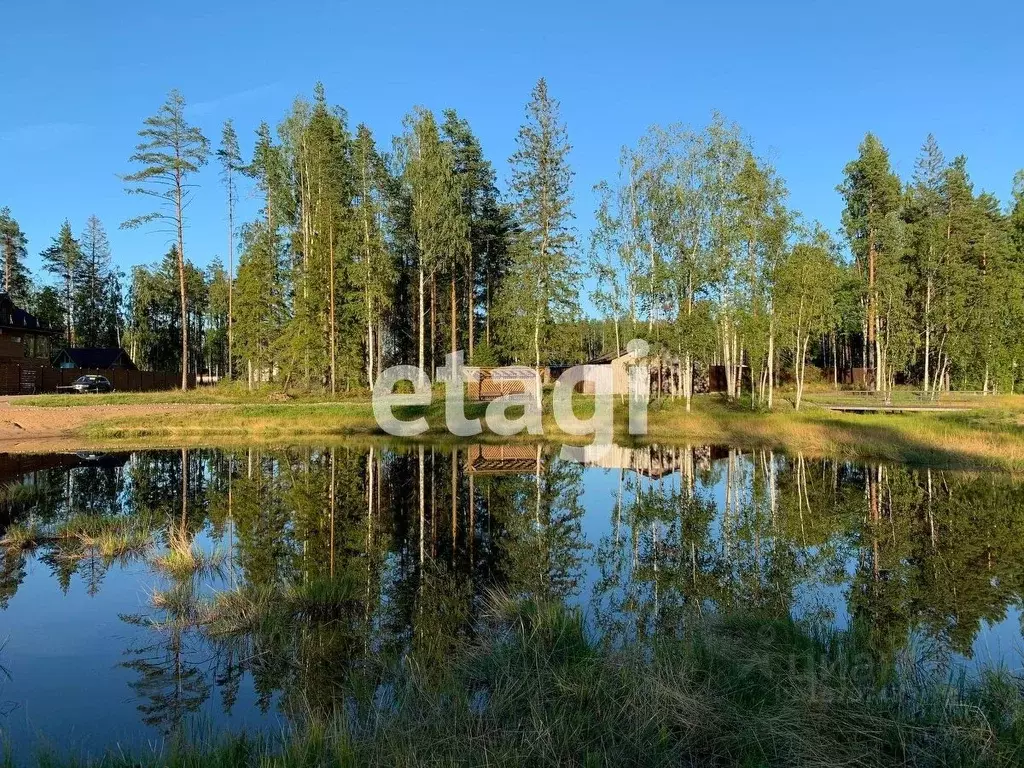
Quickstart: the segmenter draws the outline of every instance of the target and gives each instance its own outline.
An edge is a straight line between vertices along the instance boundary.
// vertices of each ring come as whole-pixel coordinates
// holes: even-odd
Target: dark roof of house
[[[124,348],[66,348],[57,353],[56,360],[65,356],[72,361],[77,368],[94,369],[104,369],[116,367],[135,369],[135,365]]]
[[[55,333],[59,330],[37,318],[23,309],[16,306],[8,293],[0,291],[0,327],[12,329],[24,329],[50,333]]]
[[[627,353],[613,353],[607,353],[592,359],[585,364],[592,365],[607,364]]]

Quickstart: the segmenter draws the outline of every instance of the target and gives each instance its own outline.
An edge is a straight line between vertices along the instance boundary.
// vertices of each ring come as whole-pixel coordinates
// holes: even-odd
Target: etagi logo
[[[612,444],[614,399],[616,395],[628,398],[628,430],[631,435],[646,434],[650,375],[645,361],[649,351],[648,343],[638,339],[627,344],[627,354],[614,364],[573,366],[555,382],[551,400],[553,417],[559,430],[571,436],[593,436],[591,450]],[[386,433],[399,437],[412,437],[425,433],[430,427],[423,415],[410,420],[399,419],[394,412],[395,407],[429,406],[433,398],[431,382],[426,372],[417,366],[399,365],[385,369],[374,383],[372,405],[376,422]],[[501,395],[488,402],[485,417],[489,430],[499,435],[510,436],[525,432],[531,435],[543,435],[540,376],[535,370],[532,377],[515,379],[523,385],[522,392]],[[465,383],[480,381],[480,370],[464,367],[464,354],[461,350],[446,356],[445,365],[438,369],[438,379],[445,387],[445,423],[449,432],[460,437],[471,437],[484,431],[480,418],[467,419],[465,411]],[[590,384],[587,388],[593,392],[593,414],[588,418],[581,418],[573,411],[573,394],[584,381]],[[562,457],[583,459],[582,448],[567,446],[562,449]],[[396,384],[406,381],[413,385],[413,393],[395,393]],[[520,372],[522,367],[495,368],[492,374]],[[521,415],[509,417],[508,410],[521,408]]]

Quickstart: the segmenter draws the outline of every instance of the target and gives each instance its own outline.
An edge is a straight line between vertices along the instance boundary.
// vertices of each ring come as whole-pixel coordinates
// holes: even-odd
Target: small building
[[[645,386],[653,395],[667,379],[666,372],[674,363],[656,354],[642,357],[632,350],[621,353],[608,353],[587,362],[587,366],[609,366],[611,373],[612,395],[628,395],[633,387],[639,387],[641,393]],[[646,384],[642,381],[631,382],[634,369],[640,367],[646,368],[648,377]],[[595,394],[594,382],[587,381],[578,386],[578,391],[587,394]]]
[[[25,310],[16,306],[8,293],[0,291],[0,362],[13,363],[22,363],[29,362],[35,365],[46,365],[50,358],[52,347],[52,338],[61,331],[40,320]]]
[[[502,367],[463,367],[463,374],[468,384],[467,390],[469,399],[474,401],[491,400],[504,396],[522,394],[532,390],[535,386],[539,375],[541,385],[549,383],[551,379],[550,370],[545,367],[538,369],[528,366],[506,366]]]
[[[125,349],[121,348],[66,348],[59,351],[52,360],[52,365],[57,368],[67,369],[71,368],[105,370],[115,369],[138,370]]]

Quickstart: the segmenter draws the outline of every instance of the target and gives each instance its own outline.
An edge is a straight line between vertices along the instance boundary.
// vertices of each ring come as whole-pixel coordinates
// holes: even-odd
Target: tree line
[[[65,220],[49,245],[40,254],[44,272],[51,276],[52,285],[33,278],[26,265],[28,240],[8,207],[0,208],[0,248],[3,258],[2,290],[9,294],[16,306],[26,308],[45,323],[63,332],[58,342],[67,346],[90,347],[120,346],[124,332],[122,275],[112,264],[108,238],[102,223],[94,215],[88,218],[80,235],[76,238],[69,221]]]
[[[4,287],[14,298],[64,329],[66,344],[123,344],[142,367],[195,373],[204,372],[257,385],[345,390],[368,385],[387,365],[412,362],[433,373],[447,352],[464,349],[473,364],[558,364],[624,351],[628,338],[645,337],[667,373],[665,391],[688,402],[710,365],[722,366],[729,398],[749,397],[753,406],[771,407],[776,386],[793,381],[799,408],[809,362],[837,385],[847,379],[883,392],[906,380],[930,395],[953,388],[1011,392],[1017,385],[1024,315],[1024,175],[1017,173],[1009,206],[973,186],[963,156],[947,161],[932,136],[927,138],[910,179],[899,179],[879,138],[869,133],[842,172],[842,233],[831,233],[791,208],[784,180],[741,129],[716,114],[705,127],[656,126],[621,154],[617,176],[596,185],[595,227],[581,240],[573,223],[571,147],[559,107],[542,78],[533,89],[509,164],[508,190],[499,191],[496,171],[470,126],[455,110],[412,109],[387,149],[316,86],[312,100],[299,97],[276,127],[261,122],[246,158],[231,120],[223,125],[216,148],[186,117],[186,101],[176,90],[143,125],[124,180],[127,192],[151,204],[121,227],[147,227],[170,238],[171,247],[159,263],[133,267],[124,291],[101,224],[93,217],[77,239],[67,222],[41,256],[53,285],[36,285],[25,268],[26,239],[7,208],[0,213]],[[227,256],[199,269],[184,248],[189,204],[202,168],[212,161],[219,171],[226,224]],[[251,190],[260,207],[254,220],[240,221],[238,199]],[[599,316],[583,311],[584,296]]]
[[[843,372],[860,370],[863,384],[887,393],[900,378],[918,384],[926,394],[954,388],[1012,391],[1018,381],[1024,311],[1024,174],[1016,174],[1012,203],[1006,211],[992,194],[974,190],[963,156],[947,163],[933,136],[927,137],[910,180],[901,180],[892,170],[887,149],[869,133],[845,168],[838,190],[843,197],[842,234],[852,258],[845,257],[837,237],[788,207],[786,186],[770,162],[758,156],[740,129],[717,116],[701,131],[679,126],[652,128],[635,147],[623,150],[617,179],[597,185],[600,199],[590,257],[598,283],[592,299],[614,326],[614,348],[621,348],[623,334],[650,336],[666,354],[682,360],[671,384],[672,392],[688,399],[693,391],[694,360],[724,366],[728,396],[738,398],[746,385],[753,405],[772,406],[773,387],[783,375],[795,382],[798,408],[810,359],[838,386]]]

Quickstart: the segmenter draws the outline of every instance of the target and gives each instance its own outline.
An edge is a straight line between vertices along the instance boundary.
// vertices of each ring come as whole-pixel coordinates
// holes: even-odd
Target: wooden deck
[[[968,412],[977,409],[985,395],[981,392],[959,391],[939,393],[937,397],[917,391],[893,390],[887,398],[886,393],[873,390],[839,390],[831,393],[819,392],[810,393],[804,397],[804,402],[814,407],[840,412],[871,413]]]
[[[880,412],[891,413],[914,412],[968,412],[974,409],[973,406],[965,405],[961,406],[945,405],[918,405],[912,404],[908,405],[890,404],[833,404],[813,402],[812,405],[828,410],[850,412]]]

